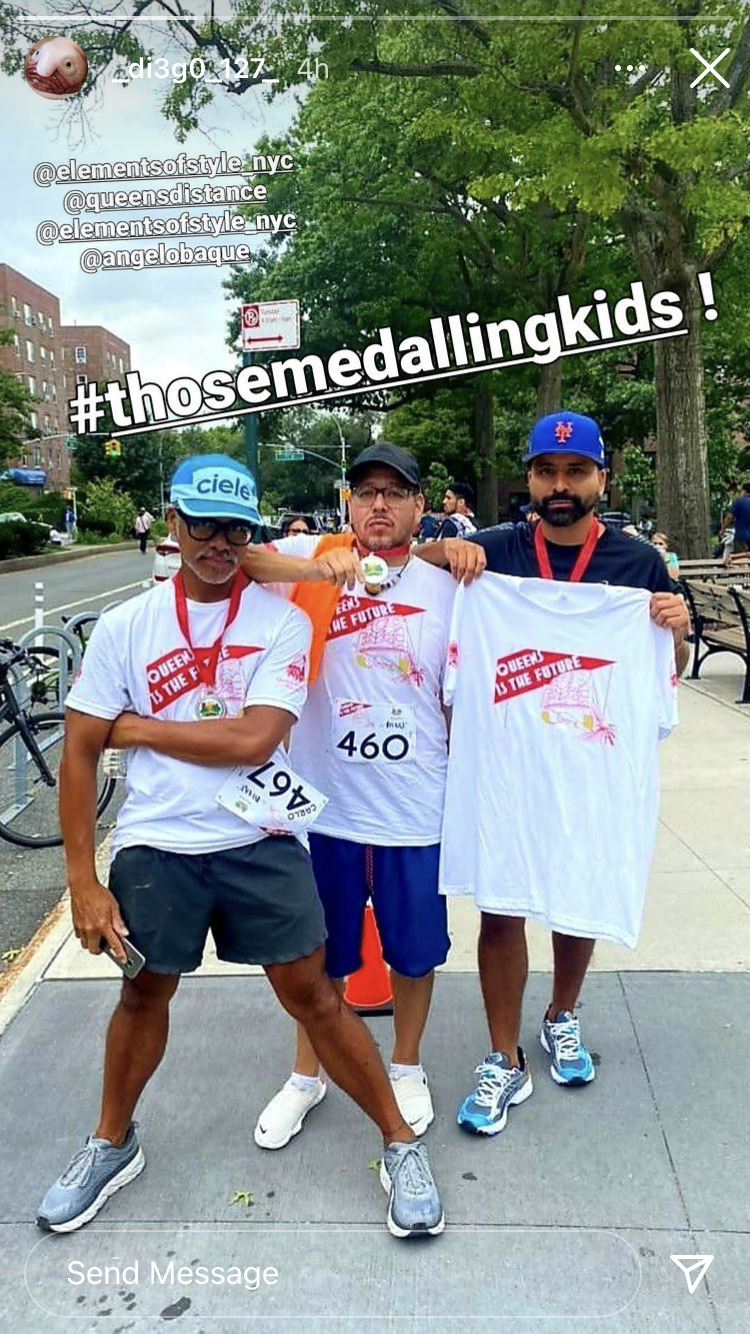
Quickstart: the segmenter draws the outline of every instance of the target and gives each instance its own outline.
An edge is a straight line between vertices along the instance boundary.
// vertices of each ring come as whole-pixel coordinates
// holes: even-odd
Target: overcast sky
[[[62,105],[34,94],[19,74],[12,77],[0,74],[0,124],[4,125],[2,155],[5,204],[1,227],[0,262],[6,262],[59,297],[63,323],[102,324],[130,344],[132,368],[164,385],[179,374],[199,378],[209,370],[234,364],[233,354],[225,343],[229,307],[221,285],[230,268],[204,267],[83,273],[78,262],[86,243],[42,246],[34,236],[39,221],[71,222],[62,207],[64,184],[41,188],[34,183],[32,172],[36,162],[66,163],[71,156],[83,162],[175,157],[182,150],[189,156],[251,153],[258,139],[267,133],[280,134],[289,125],[295,108],[291,97],[270,106],[252,89],[241,98],[231,98],[220,90],[213,108],[206,113],[206,133],[194,133],[180,146],[159,107],[166,81],[133,81],[126,87],[108,82],[101,106],[91,111],[91,136],[83,146],[72,148],[61,125]],[[99,248],[130,249],[158,244],[149,240],[88,243]],[[101,215],[116,220],[141,216],[133,211]],[[168,218],[182,211],[178,207],[156,211],[155,217]],[[194,237],[185,244],[211,245],[208,237]],[[140,189],[150,183],[130,181],[119,188]],[[242,177],[225,177],[222,184],[241,183]],[[170,185],[171,181],[151,181],[155,189]],[[207,210],[218,217],[222,209],[213,206]],[[95,221],[95,215],[82,213],[82,220]],[[245,238],[218,237],[219,243]],[[192,206],[197,215],[207,206]]]

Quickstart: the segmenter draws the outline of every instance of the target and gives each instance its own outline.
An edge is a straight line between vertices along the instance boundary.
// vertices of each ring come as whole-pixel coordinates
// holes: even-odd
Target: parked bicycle
[[[59,708],[49,712],[36,710],[35,689],[48,689],[41,684],[48,665],[39,657],[40,650],[26,649],[8,640],[0,640],[0,728],[0,792],[0,837],[14,844],[25,847],[50,847],[62,844],[58,812],[58,777],[64,734],[64,714]],[[99,763],[97,778],[97,816],[101,815],[113,797],[117,780],[106,771],[104,754]]]

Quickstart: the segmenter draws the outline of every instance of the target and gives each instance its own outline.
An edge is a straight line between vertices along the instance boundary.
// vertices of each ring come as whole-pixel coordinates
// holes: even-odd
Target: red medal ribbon
[[[598,542],[605,530],[604,525],[599,521],[595,519],[592,524],[569,577],[569,582],[579,582],[589,565]],[[547,579],[554,579],[541,521],[535,525],[534,541],[536,558],[540,577]]]
[[[243,572],[237,571],[233,581],[226,619],[220,635],[201,660],[197,656],[191,639],[186,595],[183,577],[181,569],[174,578],[176,610],[179,627],[192,654],[201,683],[209,687],[214,685],[224,635],[237,616],[242,593],[248,582]]]
[[[357,552],[360,557],[374,556],[383,559],[387,562],[389,558],[407,556],[411,549],[410,544],[406,543],[392,548],[363,551],[357,543]]]

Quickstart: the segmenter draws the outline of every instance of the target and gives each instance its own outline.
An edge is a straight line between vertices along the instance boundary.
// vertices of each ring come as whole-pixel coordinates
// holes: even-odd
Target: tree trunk
[[[679,292],[689,331],[687,335],[657,341],[654,345],[655,367],[657,444],[656,493],[658,527],[668,535],[671,547],[685,560],[709,556],[710,519],[702,332],[703,305],[694,275],[687,270],[676,283],[674,274],[662,276],[662,286]]]
[[[477,516],[480,525],[491,525],[498,522],[498,485],[494,449],[494,410],[491,373],[486,373],[477,377],[474,383],[473,438],[478,460]]]
[[[538,418],[561,410],[562,390],[562,358],[553,362],[543,364],[540,368],[536,408]]]

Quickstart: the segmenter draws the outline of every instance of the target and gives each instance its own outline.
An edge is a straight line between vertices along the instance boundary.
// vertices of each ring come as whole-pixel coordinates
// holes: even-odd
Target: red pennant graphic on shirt
[[[566,654],[525,648],[505,656],[497,660],[495,680],[495,703],[507,701],[522,694],[549,686],[554,681],[564,674],[576,671],[591,671],[614,664],[612,660]]]
[[[207,662],[211,653],[211,647],[196,647],[193,652],[188,647],[181,646],[175,648],[148,665],[146,671],[152,713],[156,713],[200,684],[200,672],[196,662]],[[262,646],[224,645],[220,652],[219,659],[238,659],[262,651]]]
[[[347,597],[339,599],[327,636],[328,641],[363,630],[374,621],[383,617],[406,616],[423,613],[425,609],[365,597]]]

